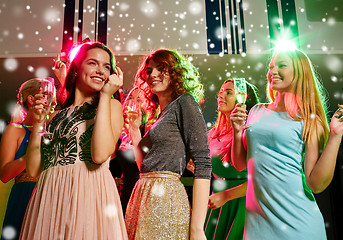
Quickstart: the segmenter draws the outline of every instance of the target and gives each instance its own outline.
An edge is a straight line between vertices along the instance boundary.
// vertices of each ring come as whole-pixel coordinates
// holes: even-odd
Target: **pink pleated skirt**
[[[100,240],[127,239],[127,234],[120,201],[117,189],[113,178],[108,168],[108,163],[97,165],[86,162],[79,162],[74,164],[65,166],[56,166],[43,171],[37,184],[36,189],[30,201],[25,215],[21,232],[20,239],[27,240],[47,240],[51,239],[76,240]]]

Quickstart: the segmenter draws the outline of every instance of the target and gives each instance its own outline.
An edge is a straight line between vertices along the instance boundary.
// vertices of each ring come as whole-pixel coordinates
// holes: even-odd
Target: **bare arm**
[[[193,195],[193,201],[190,226],[190,239],[197,239],[206,240],[204,229],[204,224],[207,211],[208,199],[210,191],[210,179],[212,167],[211,163],[209,146],[208,145],[208,138],[205,121],[201,112],[199,104],[195,101],[193,96],[186,94],[179,98],[178,102],[179,106],[180,116],[177,116],[177,119],[181,136],[183,136],[183,141],[185,145],[185,149],[190,159],[192,159],[195,167],[194,170]]]
[[[99,102],[92,137],[91,144],[91,148],[92,160],[96,163],[100,164],[106,161],[113,153],[115,151],[116,145],[121,133],[123,125],[122,107],[118,100],[112,99],[111,98],[114,92],[115,92],[121,87],[123,83],[122,77],[114,74],[110,76],[108,81],[101,90]]]
[[[140,128],[141,120],[142,118],[140,110],[136,111],[130,109],[130,108],[126,107],[125,112],[125,119],[124,126],[129,135],[131,142],[134,147],[134,152],[136,163],[138,167],[139,171],[142,162],[144,158],[144,155],[138,145],[142,138]]]
[[[34,177],[39,176],[43,169],[41,162],[41,137],[40,133],[43,126],[44,120],[46,116],[43,105],[44,101],[41,100],[43,96],[42,94],[35,94],[35,104],[33,105],[34,119],[33,129],[32,130],[26,153],[26,170],[29,176]]]
[[[332,180],[334,173],[336,162],[337,156],[343,133],[343,119],[339,119],[336,117],[340,114],[338,113],[343,112],[342,104],[340,110],[336,112],[332,118],[330,125],[330,132],[328,140],[324,149],[321,154],[319,149],[318,142],[310,142],[306,144],[305,153],[304,167],[305,171],[306,182],[309,187],[314,193],[318,193],[324,191],[329,184]]]
[[[245,108],[241,107],[238,103],[235,108],[231,113],[230,118],[232,126],[234,131],[233,134],[233,138],[231,150],[231,159],[234,166],[238,171],[241,171],[247,168],[247,155],[243,145],[243,139],[245,142],[245,136],[244,127],[246,116],[247,116]]]
[[[247,182],[244,183],[239,185],[233,188],[228,189],[224,191],[212,194],[209,198],[209,205],[213,210],[222,206],[227,202],[231,200],[243,197],[246,195],[247,186]]]
[[[25,129],[17,127],[12,125],[8,125],[5,130],[2,136],[0,144],[0,177],[1,181],[5,183],[14,178],[25,169],[26,165],[25,160],[25,156],[18,159],[14,159],[16,151],[17,151],[25,134]]]
[[[193,197],[191,218],[190,233],[190,239],[206,239],[203,228],[205,219],[206,217],[208,201],[209,194],[210,188],[210,180],[208,179],[199,179],[195,178],[194,180],[193,187]]]

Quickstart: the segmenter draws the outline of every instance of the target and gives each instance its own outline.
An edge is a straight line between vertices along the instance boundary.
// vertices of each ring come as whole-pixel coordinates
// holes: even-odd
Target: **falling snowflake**
[[[282,231],[286,231],[287,229],[287,225],[286,224],[282,224],[281,223],[280,228]]]
[[[0,133],[1,135],[4,131],[6,127],[6,122],[4,120],[0,119]]]
[[[129,10],[130,6],[130,5],[124,2],[125,3],[120,3],[119,8],[121,11],[125,11]]]
[[[45,145],[49,145],[51,142],[48,138],[44,138],[43,141]]]
[[[327,22],[329,26],[334,26],[336,24],[336,20],[333,18],[329,18]]]
[[[225,180],[220,179],[216,179],[213,183],[213,190],[215,190],[217,192],[223,191],[227,189],[227,184]]]
[[[147,146],[143,146],[142,149],[142,151],[146,153],[149,152],[149,148]]]
[[[327,52],[328,51],[328,47],[324,45],[321,47],[321,48],[323,52]]]
[[[14,239],[17,235],[17,233],[14,227],[8,226],[7,226],[3,228],[2,237],[3,235],[4,239]]]
[[[339,79],[335,76],[331,76],[331,81],[333,82],[337,82],[338,80]]]
[[[49,9],[45,11],[44,12],[44,18],[45,22],[49,24],[53,24],[56,23],[58,18],[60,14],[59,10],[55,9]]]
[[[140,47],[140,42],[136,39],[131,39],[127,41],[127,49],[130,49],[130,51],[137,51],[139,50],[141,46]]]
[[[125,150],[127,151],[123,151],[122,154],[126,157],[124,158],[128,161],[135,162],[135,160],[134,151],[132,150]]]
[[[115,204],[110,204],[106,206],[103,211],[104,211],[104,213],[107,217],[112,218],[116,218],[118,214],[118,210]]]
[[[4,61],[4,66],[7,71],[11,72],[15,71],[18,67],[18,63],[17,59],[11,58],[9,58]]]
[[[20,39],[20,40],[24,38],[24,34],[22,33],[18,33],[17,37],[18,35],[18,39]]]
[[[195,15],[199,15],[203,10],[202,8],[203,4],[199,2],[195,1],[193,3],[192,1],[189,5],[188,9],[190,13],[190,14]]]
[[[113,15],[114,17],[114,11],[110,10],[108,10],[107,14],[112,17]]]
[[[211,216],[212,220],[211,218],[211,223],[212,225],[216,225],[218,221],[218,218],[212,218]]]
[[[38,67],[35,73],[35,77],[40,78],[45,78],[49,76],[49,70],[47,68],[43,67],[39,67],[39,69]]]
[[[228,162],[224,162],[222,163],[223,167],[227,168],[231,167],[230,166]]]
[[[147,1],[146,4],[142,3],[141,2],[141,7],[140,9],[143,14],[147,17],[149,18],[153,18],[157,17],[159,13],[158,8],[155,3],[151,2],[152,1]]]
[[[326,67],[332,72],[338,74],[342,73],[343,65],[342,61],[336,56],[334,56],[330,55],[326,57],[325,62]]]
[[[152,195],[156,196],[161,197],[165,194],[165,190],[164,185],[160,184],[156,184],[152,187],[151,191]]]

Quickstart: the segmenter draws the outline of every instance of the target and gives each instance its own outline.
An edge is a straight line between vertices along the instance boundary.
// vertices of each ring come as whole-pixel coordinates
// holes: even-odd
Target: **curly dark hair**
[[[116,73],[116,62],[115,57],[111,50],[105,45],[99,42],[85,42],[73,48],[70,52],[72,53],[76,50],[75,56],[69,56],[69,66],[65,82],[65,84],[59,93],[58,99],[60,104],[62,108],[66,108],[72,105],[75,99],[75,95],[76,79],[77,79],[76,74],[78,68],[81,63],[85,58],[87,53],[90,49],[99,48],[105,50],[109,54],[111,67],[110,74]],[[112,96],[120,101],[119,90]],[[93,105],[98,103],[99,93],[93,101]]]
[[[144,93],[144,95],[148,103],[147,111],[149,115],[149,120],[155,119],[159,111],[159,104],[157,95],[151,92],[150,88],[146,82],[147,69],[151,60],[152,60],[163,68],[162,72],[169,74],[171,87],[173,90],[173,100],[185,93],[189,93],[193,95],[196,100],[200,103],[203,101],[204,93],[203,86],[201,82],[200,83],[199,73],[196,67],[184,56],[175,50],[165,49],[158,49],[145,57],[138,69],[136,75],[135,86],[138,86]]]

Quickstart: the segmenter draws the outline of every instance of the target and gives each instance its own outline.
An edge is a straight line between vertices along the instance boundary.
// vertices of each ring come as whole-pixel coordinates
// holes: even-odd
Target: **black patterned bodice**
[[[42,139],[42,147],[41,147],[44,170],[48,169],[48,168],[60,165],[64,166],[82,161],[92,162],[91,153],[91,141],[94,124],[94,119],[96,115],[96,106],[86,103],[81,106],[71,107],[60,110],[51,121],[47,127],[47,131],[52,134]]]

